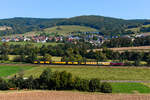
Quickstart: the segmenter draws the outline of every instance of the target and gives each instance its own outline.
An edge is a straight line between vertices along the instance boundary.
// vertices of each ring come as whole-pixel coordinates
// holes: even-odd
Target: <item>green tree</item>
[[[30,53],[26,59],[26,62],[33,63],[36,59],[37,61],[37,54],[35,52],[31,52],[33,53]]]
[[[96,53],[96,57],[97,61],[106,61],[107,59],[106,55],[100,51],[97,51]]]
[[[48,87],[49,81],[50,81],[52,76],[52,72],[51,69],[48,68],[44,70],[40,76],[39,80],[40,82],[40,88],[43,89],[48,89],[49,85]]]
[[[9,86],[8,88],[8,83],[4,80],[1,78],[0,79],[0,90],[8,90]]]
[[[1,52],[0,50],[1,54],[1,58],[2,60],[6,60],[6,61],[10,58],[8,57],[9,49],[9,45],[7,43],[3,43],[1,47],[0,48]]]
[[[51,61],[52,60],[52,56],[50,54],[46,54],[43,56],[43,60],[46,61]]]
[[[146,61],[148,66],[150,66],[150,52],[146,57]]]
[[[112,93],[112,87],[109,83],[105,82],[103,82],[101,86],[101,92],[106,93]]]
[[[25,80],[25,88],[29,89],[33,89],[34,87],[34,81],[33,76],[30,76],[29,78]]]
[[[100,88],[101,86],[100,81],[101,80],[97,79],[93,78],[95,79],[91,79],[89,83],[89,90],[92,92],[96,92],[101,91]]]

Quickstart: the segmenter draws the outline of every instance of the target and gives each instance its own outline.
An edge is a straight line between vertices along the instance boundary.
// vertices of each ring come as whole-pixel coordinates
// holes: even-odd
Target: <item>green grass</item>
[[[95,78],[99,78],[103,80],[136,80],[149,81],[150,79],[150,68],[113,68],[107,67],[85,66],[79,67],[81,66],[58,66],[54,65],[50,66],[36,65],[35,66],[29,65],[0,65],[0,77],[3,77],[12,76],[17,73],[21,71],[22,70],[24,70],[25,77],[27,77],[31,75],[33,75],[33,77],[39,77],[43,70],[47,68],[51,68],[53,72],[54,71],[64,71],[71,72],[72,74],[81,78],[88,79]],[[113,93],[150,93],[150,87],[149,89],[150,84],[148,83],[109,83],[111,84],[113,89]]]
[[[113,93],[150,93],[150,88],[147,86],[146,86],[141,83],[111,83],[113,89]]]
[[[62,26],[59,26],[60,29],[56,29],[59,27],[57,26],[50,28],[48,28],[44,30],[46,33],[53,33],[55,34],[50,34],[53,35],[57,35],[55,33],[58,33],[60,35],[64,35],[65,36],[70,34],[68,33],[75,32],[79,32],[77,31],[84,32],[88,32],[86,31],[95,32],[99,31],[93,28],[83,26],[71,25],[66,25]]]
[[[9,59],[9,61],[13,61],[17,56],[20,56],[18,55],[8,55]],[[53,56],[52,59],[52,61],[61,61],[61,58],[63,57],[57,57]],[[42,58],[42,56],[38,56],[38,58]],[[7,61],[6,60],[6,62],[7,62]]]
[[[16,45],[20,45],[33,44],[33,45],[41,47],[43,45],[50,45],[55,46],[60,44],[64,44],[62,43],[51,42],[49,43],[38,43],[26,42],[8,42],[9,45],[13,45],[11,44]],[[4,42],[0,42],[0,46],[2,43]]]
[[[52,61],[61,61],[61,58],[63,57],[52,57]]]
[[[117,68],[104,67],[88,66],[69,66],[61,65],[63,66],[51,65],[52,66],[35,65],[33,68],[32,65],[24,66],[26,65],[18,65],[14,66],[8,65],[10,66],[1,66],[0,71],[0,76],[5,76],[17,73],[21,68],[23,68],[28,69],[24,71],[25,77],[32,75],[35,77],[39,77],[43,70],[47,68],[47,67],[52,69],[52,71],[64,71],[64,70],[71,73],[75,76],[77,76],[85,79],[98,78],[102,80],[129,80],[136,81],[134,80],[143,81],[150,81],[150,68],[139,68],[133,67],[127,68],[129,67]],[[11,74],[6,74],[9,73]],[[1,70],[2,69],[4,70]],[[4,74],[6,75],[3,75]]]
[[[31,69],[33,67],[29,66],[16,66],[4,65],[0,65],[0,77],[6,77],[13,74],[17,73],[22,70],[25,70],[23,71]]]
[[[50,34],[52,36],[56,35],[56,33],[59,33],[57,35],[61,35],[66,36],[70,34],[72,32],[79,32],[77,31],[84,32],[88,32],[86,31],[94,32],[98,32],[99,30],[89,27],[82,26],[76,25],[62,25],[64,26],[59,26],[60,29],[58,29],[58,26],[53,27],[44,29],[43,31],[33,31],[22,34],[17,34],[6,36],[2,36],[5,37],[11,37],[11,38],[19,36],[32,36],[39,35],[39,34],[44,32],[45,33]]]
[[[133,67],[127,68],[128,67],[122,68],[112,68],[108,67],[102,68],[104,67],[89,66],[91,67],[85,66],[81,66],[83,67],[77,66],[59,66],[55,65],[47,66],[42,66],[42,65],[39,67],[35,67],[30,70],[25,71],[25,76],[28,76],[33,75],[34,77],[38,77],[42,72],[44,69],[48,67],[52,69],[52,71],[64,71],[64,70],[68,72],[70,72],[74,75],[79,77],[87,79],[94,78],[100,78],[102,80],[134,80],[149,81],[150,79],[150,69],[148,68],[135,68],[137,67],[131,68]]]
[[[134,32],[136,33],[139,32],[141,27],[150,27],[150,25],[143,25],[140,27],[134,28],[126,29],[127,32],[129,30]],[[147,33],[147,32],[146,31],[146,33]]]

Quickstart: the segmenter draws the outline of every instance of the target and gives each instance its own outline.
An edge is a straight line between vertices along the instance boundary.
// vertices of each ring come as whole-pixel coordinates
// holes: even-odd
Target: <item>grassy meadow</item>
[[[85,66],[56,66],[58,65],[45,66],[41,65],[41,66],[34,67],[31,69],[25,71],[25,76],[28,76],[33,75],[34,77],[38,77],[42,72],[45,68],[51,68],[53,72],[54,71],[65,71],[70,72],[75,76],[76,76],[87,79],[96,78],[98,78],[102,80],[132,80],[137,81],[135,80],[142,81],[149,81],[150,79],[150,69],[148,68],[138,68],[132,67],[134,68],[130,67],[113,68],[107,67]]]
[[[150,27],[149,23],[148,25],[143,25],[140,27],[127,29],[125,30],[128,31],[129,30],[134,32],[137,33],[139,32],[141,27],[147,27],[145,28]],[[146,33],[147,33],[147,32],[146,31]]]
[[[15,65],[17,66],[13,65],[14,66],[6,65],[0,65],[0,77],[7,77],[7,76],[15,74],[21,72],[19,71],[24,71],[28,70],[32,68],[32,66],[19,66]]]
[[[83,32],[89,32],[87,31],[93,32],[97,32],[99,31],[93,28],[83,26],[71,25],[64,25],[62,26],[57,26],[45,29],[44,32],[49,34],[52,35],[57,35],[57,33],[60,35],[67,36],[65,35],[70,35],[71,32],[80,32],[78,31]]]
[[[33,44],[33,45],[41,47],[43,45],[50,45],[55,46],[60,44],[64,44],[62,43],[51,42],[47,43],[43,43],[39,42],[41,43],[37,43],[25,42],[8,42],[9,45],[20,45]],[[1,45],[3,42],[0,42]]]
[[[111,83],[112,87],[113,93],[150,93],[150,88],[148,86],[144,85],[141,83]]]
[[[10,65],[0,65],[0,77],[8,78],[22,71],[23,71],[24,75],[24,77],[28,77],[32,74],[34,78],[39,77],[43,70],[47,68],[51,68],[52,71],[66,71],[71,73],[75,76],[77,76],[81,78],[88,79],[94,78],[98,78],[102,80],[131,80],[136,81],[134,80],[149,81],[150,79],[150,68],[141,68],[129,67],[131,68],[125,67],[116,67],[112,68],[108,67],[88,66],[68,66],[62,65],[64,66],[50,65],[44,65],[46,66],[40,65],[32,65],[28,64],[24,65],[25,64],[18,64],[14,65],[8,64]],[[110,83],[113,89],[113,93],[150,93],[150,83],[129,83],[125,82],[127,83]]]
[[[35,77],[39,77],[43,70],[47,68],[51,68],[52,71],[66,71],[71,73],[75,76],[77,76],[85,79],[98,78],[102,80],[121,80],[144,81],[150,81],[150,68],[134,67],[108,67],[90,66],[78,66],[80,65],[75,66],[61,65],[63,66],[53,65],[32,65],[28,64],[24,65],[25,64],[19,64],[14,66],[14,64],[10,65],[12,64],[7,65],[8,64],[4,65],[0,65],[0,72],[0,76],[8,76],[15,73],[16,73],[21,69],[28,69],[24,71],[24,76],[27,77],[31,75],[33,75]],[[4,73],[5,75],[1,74]],[[7,74],[8,72],[8,75]]]

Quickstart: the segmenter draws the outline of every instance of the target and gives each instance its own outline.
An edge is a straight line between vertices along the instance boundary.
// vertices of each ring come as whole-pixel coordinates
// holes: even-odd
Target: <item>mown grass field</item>
[[[37,77],[41,74],[43,70],[47,68],[51,68],[52,71],[66,71],[71,73],[75,76],[77,76],[81,78],[88,79],[94,78],[98,78],[102,80],[134,80],[149,81],[150,79],[150,68],[139,68],[133,67],[135,68],[121,67],[117,68],[117,67],[112,68],[108,67],[87,66],[59,66],[53,65],[49,66],[37,65],[31,65],[27,64],[25,65],[21,64],[19,65],[0,65],[0,77],[3,77],[8,78],[8,76],[10,77],[18,73],[23,70],[24,76],[24,77],[28,77],[31,75],[36,78]],[[113,93],[150,93],[150,84],[148,83],[111,83],[113,89]]]
[[[140,46],[136,47],[127,47],[113,48],[107,48],[114,51],[123,52],[127,51],[132,52],[130,51],[137,52],[149,52],[150,50],[150,46]],[[94,51],[101,51],[103,49],[94,49]],[[90,51],[89,49],[88,52]]]
[[[15,58],[19,56],[20,55],[8,55],[9,59],[9,61],[13,61]],[[59,57],[53,56],[52,59],[52,61],[61,61],[61,58],[63,57]],[[42,58],[42,56],[38,56],[38,58]],[[6,60],[6,62],[7,62],[7,61]]]
[[[150,93],[150,88],[147,86],[141,83],[111,83],[113,90],[112,88],[113,92],[114,93]]]
[[[61,35],[65,36],[70,35],[71,32],[89,32],[87,31],[92,32],[98,32],[99,30],[89,27],[74,25],[65,25],[61,26],[54,26],[56,27],[47,28],[42,31],[33,31],[22,34],[18,34],[6,36],[2,36],[5,37],[9,37],[13,38],[11,37],[24,36],[33,36],[41,34],[39,33],[43,33],[43,32],[48,34],[52,36],[57,35]]]
[[[63,26],[57,26],[50,28],[45,29],[44,32],[49,34],[52,35],[56,35],[55,33],[59,33],[57,35],[63,35],[65,36],[70,34],[72,32],[80,32],[78,31],[83,32],[89,32],[87,31],[93,32],[97,32],[99,31],[93,28],[83,26],[71,25],[65,25]]]
[[[49,43],[38,43],[26,42],[6,42],[10,45],[20,45],[33,44],[33,45],[41,47],[43,45],[50,45],[55,46],[60,44],[64,44],[62,43],[51,42]],[[0,42],[0,46],[2,43],[4,42]]]
[[[30,69],[33,67],[31,66],[16,66],[4,65],[0,65],[0,77],[6,77],[13,74],[18,73],[21,71],[25,71]]]
[[[125,30],[128,31],[129,30],[134,32],[137,33],[139,32],[141,27],[150,27],[149,23],[148,25],[143,25],[140,27],[127,29]]]
[[[148,68],[137,68],[133,67],[135,68],[130,67],[128,68],[129,67],[116,68],[104,67],[88,66],[58,66],[54,65],[48,66],[44,66],[40,65],[42,66],[32,68],[32,69],[25,71],[25,76],[28,76],[33,75],[34,77],[38,77],[42,72],[46,67],[47,69],[47,67],[52,69],[52,71],[65,71],[70,72],[74,75],[79,77],[87,79],[94,78],[98,78],[102,80],[132,80],[149,81],[150,79],[150,69]]]
[[[51,68],[52,71],[66,71],[71,73],[75,76],[77,76],[85,79],[98,78],[102,80],[121,80],[144,81],[150,81],[150,68],[146,68],[126,67],[118,67],[113,68],[115,67],[107,67],[89,66],[70,66],[64,65],[60,66],[56,65],[45,65],[47,66],[39,65],[31,65],[25,64],[27,65],[19,64],[17,65],[0,65],[0,71],[3,73],[0,73],[0,76],[8,76],[15,73],[16,73],[21,69],[25,69],[24,74],[25,77],[32,75],[35,77],[39,77],[43,70],[47,68]],[[1,74],[4,73],[5,75]],[[8,75],[7,74],[8,72]]]

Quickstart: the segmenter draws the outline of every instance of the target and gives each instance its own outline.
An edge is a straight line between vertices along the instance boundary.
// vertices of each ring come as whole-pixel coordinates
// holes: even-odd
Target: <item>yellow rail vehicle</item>
[[[110,62],[98,62],[98,65],[110,65]]]
[[[47,64],[60,65],[97,65],[104,66],[115,65],[113,64],[117,65],[121,65],[119,66],[123,65],[123,63],[119,63],[105,62],[82,62],[70,61],[66,62],[68,61],[64,61],[60,62],[62,61],[58,62],[44,61],[35,61],[32,63],[37,64]]]
[[[80,62],[80,65],[86,65],[86,62]]]
[[[44,64],[45,62],[44,61],[40,61],[40,64]]]
[[[38,61],[34,61],[34,64],[38,64]]]
[[[73,62],[74,65],[78,65],[80,63],[78,62]]]
[[[45,64],[50,64],[50,61],[45,61]]]
[[[58,64],[63,65],[61,64],[66,64],[66,62],[52,62],[52,64]]]
[[[97,62],[86,62],[87,65],[97,65]]]

